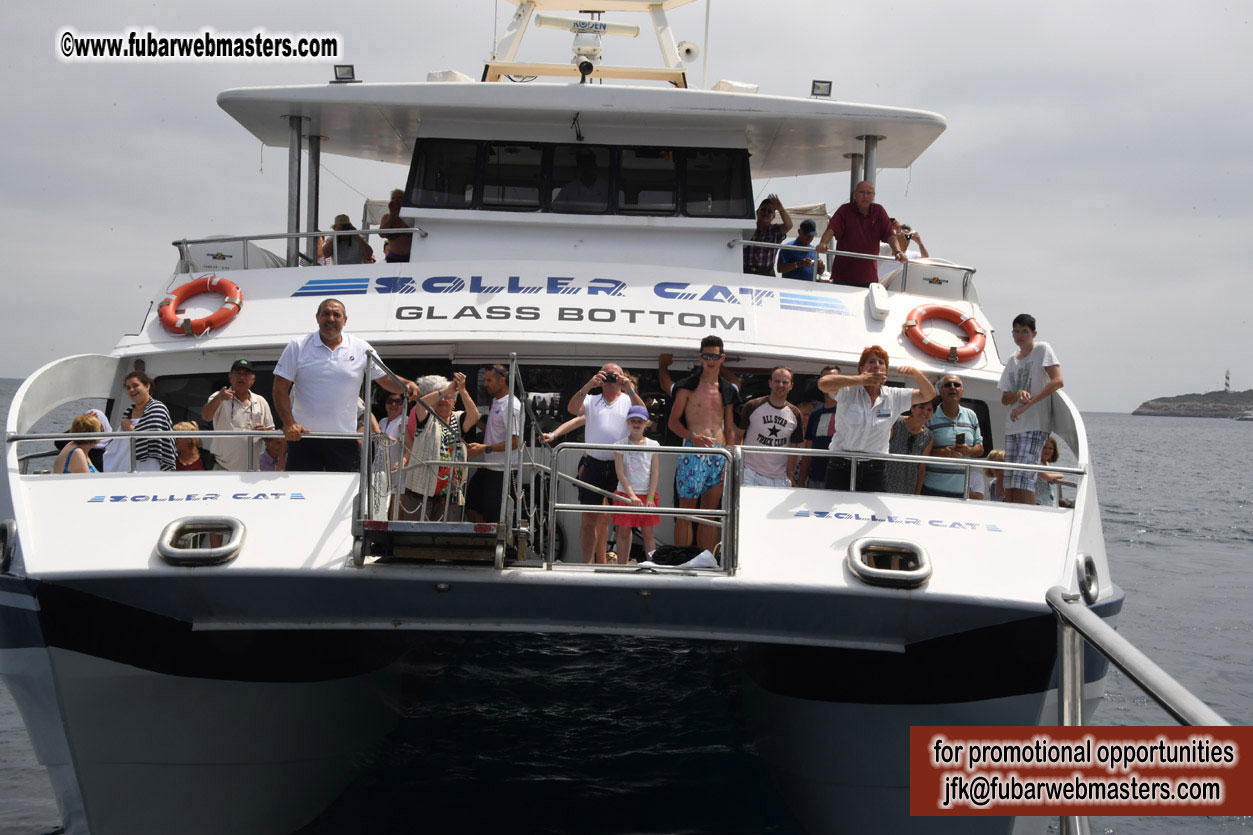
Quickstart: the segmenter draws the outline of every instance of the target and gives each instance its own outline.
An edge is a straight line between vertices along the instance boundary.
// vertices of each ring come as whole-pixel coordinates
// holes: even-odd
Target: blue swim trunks
[[[708,455],[696,455],[682,454],[679,459],[676,474],[677,493],[680,498],[693,499],[699,497],[722,481],[725,460],[722,456]],[[689,440],[684,442],[684,447],[691,447],[695,445]]]

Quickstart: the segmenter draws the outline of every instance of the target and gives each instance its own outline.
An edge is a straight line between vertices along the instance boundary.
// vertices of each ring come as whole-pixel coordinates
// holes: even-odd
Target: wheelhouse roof
[[[324,136],[321,152],[407,165],[411,162],[415,137],[425,136],[537,139],[537,130],[567,130],[576,116],[588,142],[614,143],[616,134],[656,134],[656,144],[709,146],[708,136],[719,136],[718,145],[748,148],[754,177],[776,177],[848,171],[850,163],[843,155],[863,152],[862,135],[878,135],[877,164],[880,168],[907,168],[946,128],[945,118],[933,112],[835,101],[658,87],[589,84],[451,82],[342,84],[232,89],[218,95],[218,104],[265,145],[287,147],[290,115],[306,118],[302,133]]]

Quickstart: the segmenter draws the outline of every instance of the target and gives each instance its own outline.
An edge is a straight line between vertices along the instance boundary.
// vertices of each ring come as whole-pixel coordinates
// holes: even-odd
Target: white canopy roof
[[[947,127],[942,115],[926,111],[833,101],[613,84],[413,83],[341,84],[227,90],[219,95],[218,104],[267,146],[287,147],[289,136],[288,116],[305,117],[302,133],[323,135],[322,152],[409,165],[417,136],[553,141],[575,136],[571,124],[576,115],[587,143],[666,144],[681,146],[746,147],[751,153],[753,176],[759,178],[847,171],[850,163],[843,155],[864,150],[859,135],[879,135],[877,163],[880,168],[908,167]]]

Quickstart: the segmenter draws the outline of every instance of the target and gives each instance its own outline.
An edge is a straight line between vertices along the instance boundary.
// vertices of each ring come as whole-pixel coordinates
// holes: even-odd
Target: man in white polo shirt
[[[365,341],[343,332],[348,318],[343,303],[335,299],[326,299],[318,307],[316,317],[318,331],[292,340],[285,348],[274,371],[273,399],[289,443],[286,462],[286,471],[325,471],[354,472],[360,469],[360,444],[358,440],[303,438],[308,433],[355,433],[357,429],[357,404],[371,346]],[[373,370],[375,382],[388,391],[400,393],[403,389],[376,366]],[[401,379],[412,400],[420,393],[415,383]]]

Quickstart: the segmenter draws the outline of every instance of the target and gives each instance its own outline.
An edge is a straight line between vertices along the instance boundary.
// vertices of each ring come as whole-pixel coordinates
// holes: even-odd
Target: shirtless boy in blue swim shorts
[[[723,341],[712,334],[701,341],[701,371],[675,384],[675,404],[670,414],[669,429],[684,439],[684,446],[705,449],[725,446],[734,426],[735,389],[719,375],[724,358]],[[722,456],[686,454],[680,456],[676,476],[680,508],[717,508],[721,502],[724,462]],[[720,537],[716,526],[701,524],[696,536],[696,544],[711,551]],[[691,545],[691,521],[683,519],[675,519],[675,545]]]

